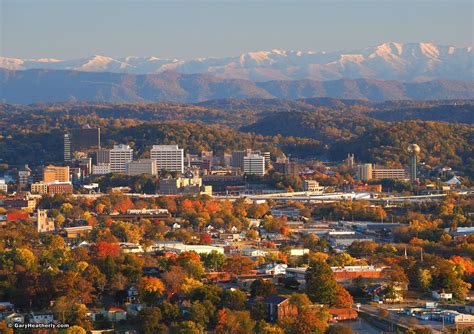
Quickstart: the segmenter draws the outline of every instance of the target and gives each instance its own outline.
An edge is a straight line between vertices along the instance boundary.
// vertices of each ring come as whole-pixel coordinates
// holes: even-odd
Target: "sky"
[[[219,57],[232,56],[251,51],[278,49],[312,51],[352,50],[391,41],[402,42],[428,42],[459,46],[472,46],[474,30],[474,0],[253,0],[18,0],[0,0],[0,55],[5,57],[28,58],[52,58],[73,59],[99,54],[113,57],[134,56],[155,56],[163,58],[189,59],[210,56]]]

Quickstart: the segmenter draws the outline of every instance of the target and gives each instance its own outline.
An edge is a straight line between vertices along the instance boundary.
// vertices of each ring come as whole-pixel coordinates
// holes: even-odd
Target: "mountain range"
[[[345,79],[393,80],[411,82],[417,82],[433,80],[451,80],[470,81],[474,80],[472,46],[462,48],[428,43],[398,43],[391,42],[356,50],[328,52],[311,52],[278,50],[250,52],[233,57],[217,58],[210,57],[190,60],[164,59],[157,57],[125,57],[116,59],[100,55],[72,60],[66,60],[50,58],[34,59],[24,59],[0,57],[0,68],[11,70],[45,69],[52,70],[69,70],[91,72],[109,72],[127,74],[156,74],[171,71],[183,74],[212,74],[221,79],[243,79],[257,82],[299,80],[308,79],[318,81],[329,81]]]
[[[220,78],[216,76],[204,74],[184,74],[166,71],[158,74],[140,75],[103,72],[86,72],[66,70],[34,70],[16,71],[0,69],[0,98],[3,102],[25,104],[40,102],[83,101],[125,103],[141,103],[165,101],[193,103],[211,100],[228,98],[241,99],[257,98],[266,99],[282,98],[287,99],[326,97],[375,101],[396,100],[429,100],[474,99],[474,81],[458,81],[436,80],[425,82],[410,83],[399,81],[384,81],[367,79],[323,81],[307,80],[254,82],[249,80]]]

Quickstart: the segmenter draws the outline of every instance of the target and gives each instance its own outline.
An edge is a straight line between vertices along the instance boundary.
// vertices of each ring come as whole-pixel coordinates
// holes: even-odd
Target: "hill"
[[[200,74],[181,74],[174,72],[166,72],[150,75],[140,75],[94,72],[43,70],[13,71],[0,69],[0,97],[4,102],[27,104],[41,102],[79,101],[125,103],[172,102],[193,103],[219,99],[294,99],[324,97],[343,99],[356,99],[374,101],[399,100],[474,99],[474,82],[456,81],[443,81],[439,80],[419,83],[408,83],[396,81],[383,81],[360,79],[354,80],[316,81],[308,80],[255,82],[247,80],[223,79],[215,76]]]

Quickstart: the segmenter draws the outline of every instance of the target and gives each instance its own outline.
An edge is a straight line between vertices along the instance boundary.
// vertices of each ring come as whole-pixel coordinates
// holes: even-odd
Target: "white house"
[[[286,274],[286,270],[288,266],[287,264],[280,264],[272,263],[274,264],[269,264],[265,265],[259,269],[259,273],[265,274],[278,275],[284,275]]]
[[[295,249],[291,249],[290,252],[290,256],[302,256],[306,254],[309,254],[309,249],[307,248],[297,248]]]
[[[442,291],[432,291],[432,297],[436,300],[441,300],[448,301],[452,300],[453,296],[452,293],[446,292],[444,290]]]

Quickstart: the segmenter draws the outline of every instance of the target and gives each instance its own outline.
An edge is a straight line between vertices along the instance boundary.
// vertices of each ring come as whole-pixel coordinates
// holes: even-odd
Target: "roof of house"
[[[289,299],[287,297],[283,297],[278,295],[272,295],[265,298],[264,303],[270,304],[274,304],[278,305],[284,302]]]

